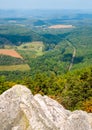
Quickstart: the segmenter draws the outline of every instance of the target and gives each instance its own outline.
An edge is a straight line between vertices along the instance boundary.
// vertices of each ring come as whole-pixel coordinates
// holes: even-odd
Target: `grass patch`
[[[44,45],[42,42],[27,42],[29,43],[24,43],[21,45],[17,47],[18,52],[23,52],[30,56],[35,57],[35,56],[39,56],[43,55],[43,51]]]
[[[22,50],[20,49],[25,50],[29,50],[42,51],[43,46],[44,48],[43,42],[42,42],[36,41],[38,42],[30,42],[24,43],[17,47],[17,49]]]
[[[21,65],[16,65],[4,66],[0,66],[0,71],[16,71],[17,70],[22,71],[26,71],[30,70],[30,66],[29,68],[28,64],[23,64]]]

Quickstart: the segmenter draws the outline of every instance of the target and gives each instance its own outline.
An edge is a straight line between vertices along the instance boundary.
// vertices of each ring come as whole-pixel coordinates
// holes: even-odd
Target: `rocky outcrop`
[[[1,95],[0,96],[0,130],[92,130],[92,114],[89,114],[83,111],[77,111],[71,112],[67,110],[57,102],[46,96],[42,96],[38,94],[34,96],[32,94],[29,89],[24,86],[20,85],[15,85],[15,86],[5,92]]]

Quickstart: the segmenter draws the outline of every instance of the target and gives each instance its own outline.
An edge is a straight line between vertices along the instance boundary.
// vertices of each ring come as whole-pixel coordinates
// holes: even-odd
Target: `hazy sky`
[[[92,0],[0,0],[0,9],[92,9]]]

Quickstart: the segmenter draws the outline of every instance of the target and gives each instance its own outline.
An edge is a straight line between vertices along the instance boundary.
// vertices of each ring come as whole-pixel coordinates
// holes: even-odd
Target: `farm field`
[[[29,71],[30,69],[29,65],[27,64],[26,63],[22,56],[15,50],[13,49],[0,49],[0,71]]]
[[[49,28],[54,29],[65,29],[70,28],[74,28],[74,26],[72,25],[52,25],[54,26],[49,26]]]
[[[30,42],[24,43],[17,47],[18,49],[27,50],[36,50],[37,51],[41,50],[42,52],[42,49],[44,46],[42,42],[36,41],[34,42]]]
[[[6,55],[18,58],[22,58],[19,53],[14,50],[10,49],[0,49],[0,54],[5,55]]]
[[[18,71],[16,70],[21,71],[29,71],[30,69],[30,67],[26,64],[22,64],[20,65],[16,65],[4,66],[0,66],[0,71]]]
[[[43,49],[44,51],[44,46],[43,42],[36,41],[34,42],[30,42],[21,44],[21,45],[16,48],[17,50],[23,57],[25,60],[27,57],[31,58],[29,57],[34,58],[40,56],[42,56],[44,54]]]

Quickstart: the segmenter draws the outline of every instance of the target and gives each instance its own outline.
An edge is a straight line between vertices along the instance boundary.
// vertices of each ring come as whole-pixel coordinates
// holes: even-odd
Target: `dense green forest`
[[[0,70],[0,95],[6,90],[10,88],[16,84],[22,84],[27,86],[34,94],[39,93],[43,95],[47,95],[51,97],[59,102],[64,105],[64,107],[71,110],[80,109],[90,112],[92,112],[92,35],[92,15],[82,14],[70,15],[72,16],[68,16],[56,17],[57,16],[50,17],[50,16],[46,18],[42,16],[31,18],[3,18],[0,19],[0,49],[13,49],[17,51],[24,59],[21,59],[5,55],[0,55],[0,67],[2,67]],[[63,29],[50,29],[49,26],[59,24],[73,25],[75,28]],[[19,70],[16,66],[12,69],[11,65],[21,65]],[[4,70],[3,66],[6,66],[6,71]],[[25,70],[24,68],[23,64],[25,65]]]
[[[0,72],[0,93],[1,93],[10,88],[14,85],[17,84],[22,84],[27,86],[33,93],[34,94],[39,93],[43,95],[47,95],[51,97],[59,102],[64,105],[65,108],[72,110],[78,109],[82,109],[88,111],[88,112],[92,112],[92,67],[88,67],[86,68],[77,70],[60,75],[56,75],[55,73],[50,72],[49,74],[43,73],[37,73],[34,75],[30,73],[32,72],[21,72],[17,71],[9,72]]]

